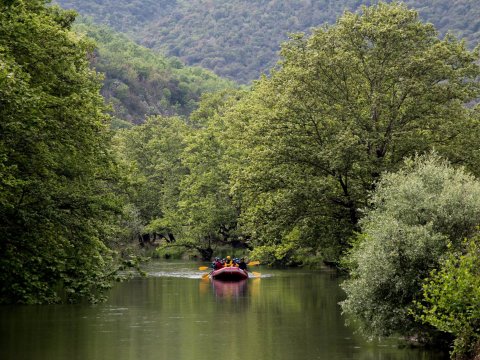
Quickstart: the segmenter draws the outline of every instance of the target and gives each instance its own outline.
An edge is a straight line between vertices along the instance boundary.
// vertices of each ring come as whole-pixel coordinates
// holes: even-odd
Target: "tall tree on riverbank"
[[[463,163],[475,172],[479,158],[473,146],[479,133],[479,124],[473,113],[465,104],[478,97],[479,91],[478,51],[469,52],[463,43],[451,37],[440,40],[432,24],[423,24],[416,13],[399,4],[381,4],[364,9],[362,14],[345,13],[335,25],[316,29],[310,38],[297,34],[282,50],[283,60],[271,78],[264,78],[255,84],[252,92],[227,115],[237,128],[237,145],[245,153],[234,175],[234,190],[243,205],[241,219],[246,231],[254,236],[259,246],[258,251],[274,260],[287,261],[304,248],[311,253],[320,252],[334,259],[348,246],[347,240],[358,227],[359,209],[368,206],[368,192],[383,171],[396,169],[404,157],[433,148],[453,161]]]
[[[210,259],[217,245],[230,246],[235,245],[240,246],[239,235],[237,231],[237,221],[239,209],[233,202],[230,192],[230,161],[227,156],[228,143],[226,138],[230,135],[221,115],[236,99],[234,91],[224,91],[212,95],[204,96],[199,109],[190,116],[191,130],[186,139],[187,145],[182,155],[182,162],[188,169],[188,174],[181,180],[178,219],[184,226],[184,238],[190,246],[199,250],[204,259]]]
[[[178,117],[150,117],[144,124],[117,132],[115,139],[115,149],[119,162],[129,175],[125,189],[141,223],[140,229],[137,229],[137,237],[142,234],[147,237],[161,235],[167,240],[162,250],[168,252],[171,247],[198,251],[204,259],[210,259],[216,245],[230,245],[239,241],[236,231],[237,209],[233,204],[229,192],[229,179],[228,162],[225,156],[227,131],[219,115],[236,92],[231,90],[204,97],[199,109],[193,113],[188,122]]]
[[[118,131],[115,140],[115,151],[119,162],[128,174],[127,183],[123,185],[131,205],[138,211],[141,227],[139,235],[156,234],[166,236],[177,233],[182,226],[174,220],[178,204],[179,190],[179,183],[188,170],[181,164],[181,155],[185,146],[185,138],[188,128],[184,120],[178,117],[153,116],[148,118],[144,124]]]
[[[113,275],[113,257],[103,241],[107,236],[106,229],[116,208],[116,201],[111,192],[111,181],[114,176],[114,166],[108,149],[109,143],[108,126],[102,98],[99,93],[102,78],[89,68],[88,55],[93,49],[90,42],[75,35],[70,29],[75,16],[74,12],[61,10],[56,7],[47,7],[42,0],[0,1],[0,258],[0,303],[40,303],[64,300],[75,301],[84,298],[95,299],[103,289],[109,285]]]

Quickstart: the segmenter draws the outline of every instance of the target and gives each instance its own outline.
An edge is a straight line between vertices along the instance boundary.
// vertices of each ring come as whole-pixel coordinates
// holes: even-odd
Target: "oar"
[[[202,275],[202,279],[204,279],[209,278],[207,277],[211,274],[209,273],[204,274]]]
[[[200,269],[198,270],[204,271],[209,269],[211,267],[206,266],[202,266],[198,268]]]

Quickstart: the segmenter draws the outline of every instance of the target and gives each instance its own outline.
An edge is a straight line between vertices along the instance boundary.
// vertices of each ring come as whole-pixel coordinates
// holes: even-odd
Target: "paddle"
[[[200,269],[198,270],[204,271],[209,269],[211,267],[206,266],[202,266],[198,268]]]
[[[209,278],[207,277],[211,274],[209,273],[204,274],[202,275],[202,279]]]
[[[252,261],[247,264],[249,266],[253,266],[260,265],[260,261]],[[255,277],[261,277],[261,273],[257,272],[251,272],[251,274]]]

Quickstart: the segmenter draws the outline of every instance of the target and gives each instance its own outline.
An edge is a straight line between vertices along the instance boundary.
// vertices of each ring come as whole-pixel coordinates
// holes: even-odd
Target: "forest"
[[[235,83],[222,78],[205,69],[198,67],[185,66],[179,59],[172,57],[166,57],[159,53],[136,44],[125,36],[105,26],[96,25],[83,19],[75,24],[75,31],[84,34],[95,41],[95,50],[91,63],[97,71],[105,76],[101,93],[111,108],[110,112],[115,118],[114,126],[127,126],[144,122],[146,117],[152,115],[178,115],[187,116],[196,108],[201,94],[225,89],[238,87]]]
[[[147,47],[163,51],[168,55],[178,57],[188,65],[198,65],[211,70],[217,74],[244,84],[250,83],[264,73],[268,73],[277,61],[281,43],[287,40],[290,33],[310,33],[311,28],[334,23],[344,10],[359,11],[363,5],[371,5],[379,1],[369,0],[255,0],[163,0],[159,1],[103,0],[56,0],[61,6],[78,10],[82,15],[92,17],[95,22],[106,24],[123,33],[128,34],[131,38]],[[472,48],[480,39],[480,3],[476,1],[454,0],[405,0],[405,4],[417,10],[423,20],[434,24],[443,37],[448,31],[468,42]]]
[[[272,266],[334,266],[347,275],[342,286],[347,296],[340,306],[349,320],[366,337],[399,336],[433,346],[452,346],[452,359],[472,359],[479,354],[480,247],[480,173],[480,115],[479,50],[452,35],[442,36],[433,24],[424,22],[418,12],[402,4],[381,3],[341,15],[333,26],[312,28],[311,34],[296,34],[281,46],[280,58],[268,77],[261,77],[249,88],[238,87],[203,70],[183,65],[179,60],[160,56],[103,27],[94,26],[86,20],[74,25],[77,14],[41,0],[0,1],[0,235],[0,304],[28,304],[102,302],[107,289],[126,276],[124,269],[137,268],[142,256],[171,256],[177,252],[207,260],[219,249],[248,248],[250,258]],[[129,110],[119,88],[136,102],[142,99],[153,111]]]

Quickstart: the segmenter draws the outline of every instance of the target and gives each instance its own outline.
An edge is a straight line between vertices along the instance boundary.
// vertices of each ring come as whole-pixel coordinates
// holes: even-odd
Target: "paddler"
[[[227,267],[231,267],[233,266],[233,262],[230,256],[227,256],[226,258],[225,265],[223,266]]]

